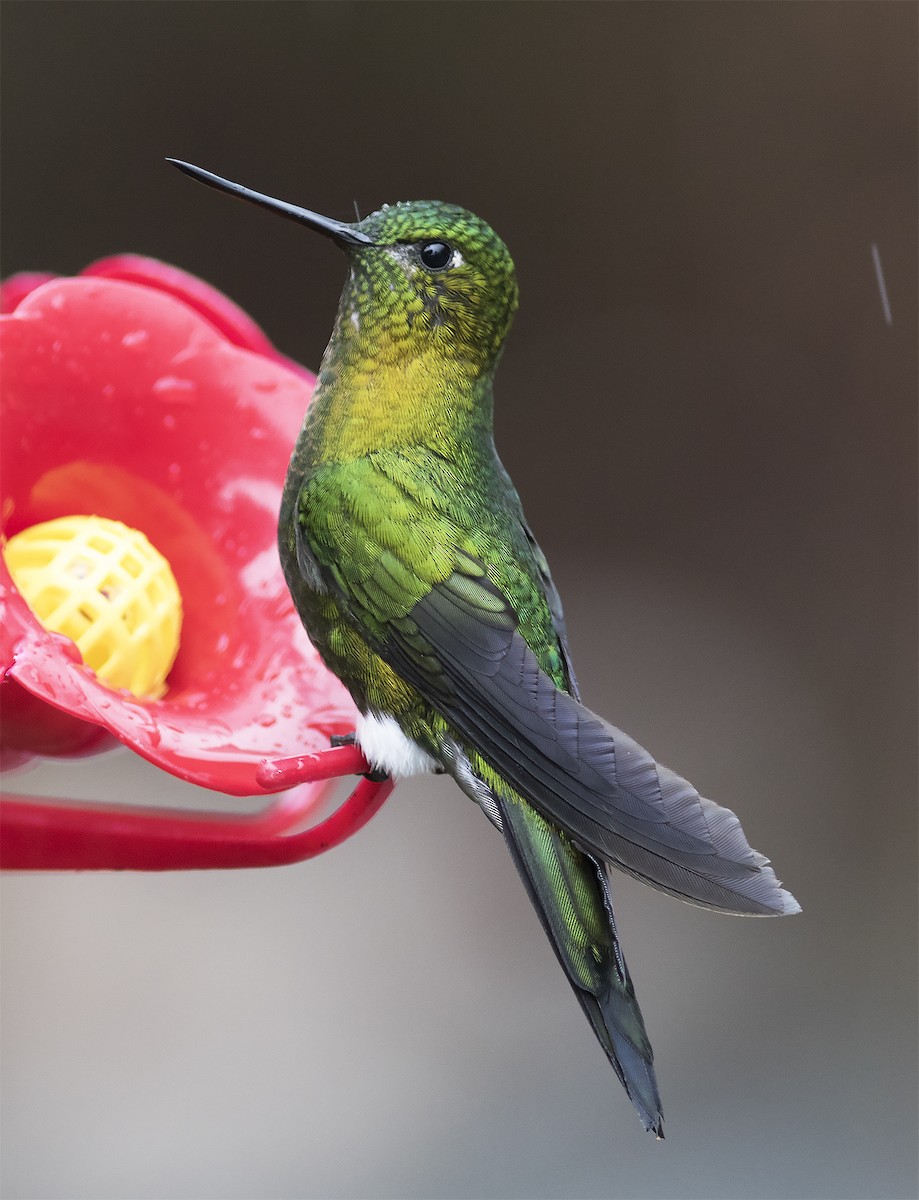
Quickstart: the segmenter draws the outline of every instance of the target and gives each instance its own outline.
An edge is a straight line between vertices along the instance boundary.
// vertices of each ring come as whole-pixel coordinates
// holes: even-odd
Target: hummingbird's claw
[[[387,781],[389,777],[387,772],[378,770],[371,770],[364,773],[362,777],[372,782],[379,783]]]

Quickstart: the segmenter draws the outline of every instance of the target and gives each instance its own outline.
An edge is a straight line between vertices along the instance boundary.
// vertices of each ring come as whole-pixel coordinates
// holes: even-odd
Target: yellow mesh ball
[[[156,699],[166,691],[165,681],[177,654],[182,618],[181,595],[169,564],[142,533],[110,518],[77,515],[59,518],[27,528],[10,539],[3,552],[17,588],[45,628],[73,639],[86,663],[107,686],[126,689],[139,698]]]

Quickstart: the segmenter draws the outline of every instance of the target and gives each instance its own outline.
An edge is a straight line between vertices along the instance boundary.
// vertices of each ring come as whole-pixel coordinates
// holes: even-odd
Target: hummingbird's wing
[[[687,781],[658,763],[634,740],[593,713],[554,684],[519,631],[516,617],[499,588],[486,577],[470,578],[457,571],[413,605],[408,618],[435,651],[440,670],[437,678],[417,668],[410,647],[395,628],[384,653],[394,668],[418,689],[485,760],[543,815],[562,826],[584,849],[666,892],[707,907],[748,915],[780,915],[799,911],[793,897],[781,887],[767,859],[750,848],[735,814],[702,796]]]

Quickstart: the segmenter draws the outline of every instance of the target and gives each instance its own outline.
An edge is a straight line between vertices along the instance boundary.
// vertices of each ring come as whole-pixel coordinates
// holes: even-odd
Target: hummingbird
[[[286,580],[304,626],[325,664],[348,688],[360,713],[354,737],[374,771],[393,778],[446,771],[499,830],[550,943],[613,1069],[647,1129],[663,1137],[663,1115],[650,1044],[617,931],[607,871],[609,864],[681,900],[730,913],[767,916],[801,911],[764,856],[751,849],[734,812],[711,801],[622,732],[583,705],[570,655],[560,597],[493,440],[493,383],[519,297],[514,265],[505,244],[487,223],[459,206],[435,201],[397,202],[349,224],[264,195],[185,162],[168,160],[199,181],[295,220],[332,240],[346,254],[348,273],[331,336],[286,476],[279,521],[279,552]]]

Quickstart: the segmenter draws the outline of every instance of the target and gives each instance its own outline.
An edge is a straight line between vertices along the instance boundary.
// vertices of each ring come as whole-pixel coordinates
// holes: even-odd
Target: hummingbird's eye
[[[428,269],[436,271],[442,270],[450,264],[453,258],[453,249],[447,244],[440,241],[431,241],[421,245],[419,252],[422,262]]]

